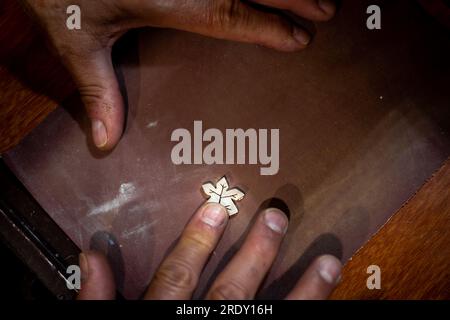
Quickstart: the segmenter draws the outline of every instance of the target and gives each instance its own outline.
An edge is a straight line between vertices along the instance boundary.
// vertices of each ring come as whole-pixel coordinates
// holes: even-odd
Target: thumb
[[[74,79],[77,86],[91,122],[91,130],[93,142],[97,148],[104,150],[111,150],[119,141],[123,131],[124,123],[124,103],[112,63],[111,52],[111,48],[102,48],[84,55],[69,55],[64,57],[66,64]]]
[[[82,279],[81,284],[81,289],[77,298],[79,300],[110,300],[115,298],[115,284],[113,274],[108,262],[105,256],[95,251],[89,251],[80,254],[79,259],[79,263],[81,271],[81,275]]]

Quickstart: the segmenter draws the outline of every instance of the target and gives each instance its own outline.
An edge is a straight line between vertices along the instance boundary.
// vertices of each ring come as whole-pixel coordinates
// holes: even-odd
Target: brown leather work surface
[[[365,10],[370,2],[346,3],[333,21],[319,26],[315,42],[302,53],[281,53],[257,46],[210,39],[182,32],[163,30],[142,30],[137,43],[131,43],[120,62],[129,108],[126,131],[118,147],[109,155],[98,154],[88,142],[88,123],[75,100],[54,112],[18,146],[5,156],[9,165],[47,212],[82,249],[93,247],[107,250],[116,270],[120,291],[128,298],[138,297],[143,291],[156,267],[178,236],[187,220],[205,199],[200,192],[201,183],[228,175],[231,186],[239,186],[248,193],[239,204],[240,213],[232,219],[220,244],[207,265],[197,296],[201,296],[218,266],[220,270],[242,242],[246,229],[260,207],[267,206],[268,199],[277,198],[272,204],[285,203],[290,211],[291,223],[279,256],[261,292],[261,297],[283,297],[312,258],[321,253],[332,253],[346,261],[402,206],[450,154],[449,123],[450,44],[448,34],[410,1],[382,2],[382,30],[370,31],[365,28]],[[280,171],[275,176],[260,176],[260,165],[173,165],[170,156],[174,142],[170,141],[172,130],[185,127],[193,134],[193,120],[203,120],[203,129],[254,128],[280,128]]]

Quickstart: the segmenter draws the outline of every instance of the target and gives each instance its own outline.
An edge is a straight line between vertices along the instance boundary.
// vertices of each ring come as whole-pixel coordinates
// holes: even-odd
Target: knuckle
[[[214,27],[225,28],[225,29],[230,28],[236,27],[237,25],[244,24],[249,21],[250,16],[248,11],[244,5],[242,4],[240,0],[219,0],[212,2],[212,8],[208,17],[208,24]]]
[[[252,245],[252,252],[253,256],[260,258],[263,258],[269,255],[273,255],[273,251],[275,251],[277,243],[274,239],[269,238],[265,237],[267,238],[262,238],[260,239],[261,243],[254,243],[254,245]]]
[[[88,85],[82,85],[78,87],[78,89],[83,101],[87,108],[94,108],[98,111],[108,113],[112,111],[113,107],[112,102],[107,99],[107,93],[106,95],[107,89],[101,85],[95,84],[90,84]]]
[[[247,300],[251,298],[251,296],[247,289],[239,285],[233,280],[220,284],[214,287],[209,293],[208,297],[213,300]]]
[[[90,84],[88,85],[82,85],[78,88],[80,93],[83,98],[95,100],[101,100],[104,98],[106,89],[102,86],[97,84]]]
[[[183,237],[182,240],[187,248],[192,251],[203,251],[208,252],[212,250],[213,248],[210,238],[206,236],[201,234],[196,233],[194,234],[188,234]]]
[[[182,261],[176,260],[169,260],[162,264],[160,268],[157,272],[154,279],[158,284],[164,288],[172,290],[192,290],[195,288],[197,281],[197,277],[190,266]]]

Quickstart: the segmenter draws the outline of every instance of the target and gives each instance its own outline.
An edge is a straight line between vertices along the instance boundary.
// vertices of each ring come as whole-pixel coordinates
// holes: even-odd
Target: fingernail
[[[226,209],[222,206],[218,204],[210,203],[212,204],[207,204],[203,211],[201,219],[204,223],[212,227],[218,227],[222,225],[226,219],[228,215]]]
[[[283,234],[286,232],[288,223],[286,216],[281,211],[277,210],[269,209],[264,214],[264,221],[267,226],[273,231],[278,233]]]
[[[335,5],[334,1],[330,0],[318,0],[318,5],[322,11],[326,13],[327,15],[331,15],[334,14],[335,10]]]
[[[79,256],[79,264],[81,272],[81,278],[82,280],[86,280],[88,276],[88,262],[86,257],[84,253],[80,253]]]
[[[297,42],[304,46],[308,45],[310,41],[310,35],[304,30],[298,27],[294,26],[293,31],[293,37],[295,38]]]
[[[106,128],[103,122],[99,120],[95,119],[93,120],[92,121],[92,133],[94,144],[99,148],[103,147],[107,144],[108,138]]]
[[[340,278],[341,268],[341,264],[339,260],[335,257],[333,256],[327,255],[322,257],[321,256],[318,267],[318,272],[322,279],[326,282],[334,285],[338,282]]]

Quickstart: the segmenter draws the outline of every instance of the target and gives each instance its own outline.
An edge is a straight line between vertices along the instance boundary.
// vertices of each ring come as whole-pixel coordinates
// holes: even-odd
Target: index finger
[[[336,10],[336,6],[334,0],[250,0],[253,2],[271,7],[290,11],[295,14],[304,18],[316,21],[325,21],[331,19],[334,15]]]
[[[167,256],[158,269],[145,294],[144,299],[190,299],[198,283],[199,278],[204,266],[213,250],[214,250],[226,226],[228,219],[228,214],[225,208],[219,204],[209,203],[200,208],[191,219],[187,225],[173,251]]]

